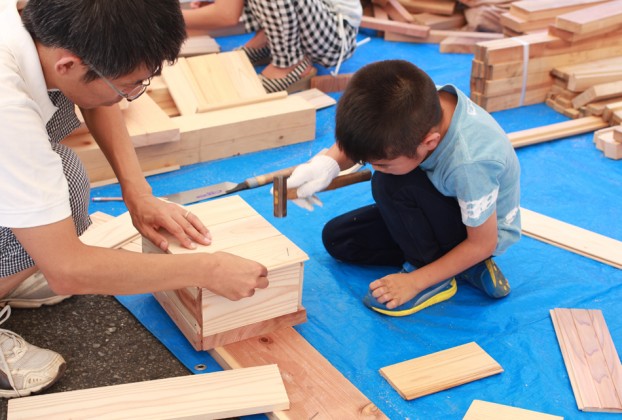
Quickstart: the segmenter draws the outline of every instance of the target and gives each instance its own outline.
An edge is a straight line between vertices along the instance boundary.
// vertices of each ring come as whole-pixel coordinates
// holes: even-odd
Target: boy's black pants
[[[322,234],[324,246],[330,255],[341,261],[369,265],[393,265],[400,266],[406,261],[419,268],[439,258],[460,243],[466,238],[466,226],[462,223],[459,206],[456,198],[444,196],[434,187],[423,170],[418,168],[405,175],[390,175],[375,171],[372,180],[372,192],[376,204],[363,207],[334,218],[325,225]]]

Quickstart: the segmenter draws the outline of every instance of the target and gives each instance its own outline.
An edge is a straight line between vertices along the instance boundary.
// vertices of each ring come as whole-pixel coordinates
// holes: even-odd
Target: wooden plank
[[[609,0],[524,0],[522,1],[513,1],[510,5],[510,12],[515,15],[531,20],[536,20],[548,18],[554,18],[560,15],[568,13],[602,3]]]
[[[344,91],[353,75],[353,72],[348,74],[339,74],[335,76],[331,75],[314,76],[311,80],[310,85],[312,89],[317,89],[325,93],[336,92],[340,92]]]
[[[564,14],[557,17],[555,25],[559,28],[578,34],[584,34],[616,26],[622,24],[622,0],[611,1],[595,6]]]
[[[563,417],[547,414],[525,409],[494,403],[478,400],[474,400],[471,404],[467,412],[463,418],[463,420],[497,420],[501,419],[506,420],[563,420]]]
[[[550,313],[566,367],[578,407],[583,411],[592,411],[621,412],[616,386],[622,385],[621,383],[614,384],[611,380],[610,372],[605,361],[601,360],[604,354],[601,349],[600,342],[606,340],[602,335],[608,332],[603,326],[604,321],[601,311],[597,310],[554,308]],[[593,326],[592,319],[597,319],[598,326]],[[617,365],[621,364],[618,358]]]
[[[388,21],[371,17],[363,16],[360,27],[370,29],[386,32],[387,31],[415,37],[425,37],[429,35],[430,28],[426,26],[394,21]]]
[[[576,97],[572,101],[573,106],[577,109],[592,102],[613,98],[618,97],[622,97],[622,80],[611,82],[592,86]]]
[[[407,11],[401,3],[397,0],[387,0],[385,7],[384,5],[386,11],[388,15],[392,20],[401,22],[410,23],[415,23],[415,20],[409,11]]]
[[[7,419],[12,420],[44,419],[51,420],[105,418],[111,420],[117,419],[150,420],[173,419],[204,419],[227,418],[289,409],[289,400],[277,364],[232,370],[96,388],[18,398],[9,401]]]
[[[591,315],[587,310],[571,309],[571,313],[574,324],[579,336],[579,340],[586,358],[592,380],[595,386],[599,401],[599,407],[603,407],[607,410],[622,411],[622,402],[618,397],[608,366],[593,325]]]
[[[286,420],[303,419],[388,419],[385,415],[297,332],[292,327],[277,329],[269,334],[219,347],[208,351],[224,369],[231,369],[277,363],[281,371],[286,390],[290,400],[290,409],[286,411],[276,411],[269,414],[269,418]]]
[[[410,400],[496,374],[503,372],[502,367],[479,346],[474,342],[466,344],[381,368],[380,373],[404,399]]]
[[[199,102],[205,100],[198,96],[199,88],[188,66],[187,61],[183,58],[179,58],[175,64],[171,65],[165,65],[162,69],[162,77],[181,115],[192,115],[199,111]],[[202,108],[207,104],[201,104]]]
[[[442,15],[453,15],[456,10],[456,0],[399,0],[402,5],[411,13],[419,13],[424,12]]]
[[[191,36],[187,37],[182,46],[179,56],[182,57],[189,57],[193,56],[220,52],[220,47],[216,41],[209,35],[199,35],[195,36]]]
[[[551,124],[546,126],[523,130],[507,134],[512,144],[516,148],[553,140],[564,138],[597,130],[609,126],[601,117],[590,116],[577,119]]]
[[[521,207],[521,221],[523,234],[589,258],[593,259],[620,269],[622,269],[622,242],[573,225],[543,215]]]
[[[335,99],[316,88],[313,88],[301,91],[292,94],[289,96],[296,96],[301,97],[311,104],[317,110],[336,105],[337,101]]]
[[[122,112],[124,119],[134,147],[139,147],[180,140],[180,134],[179,129],[149,95],[145,95],[138,100],[131,102]]]
[[[85,244],[91,246],[96,246],[106,248],[120,248],[125,244],[132,241],[140,235],[133,225],[129,212],[126,212],[121,215],[110,220],[110,221],[88,229],[80,236],[80,240]]]

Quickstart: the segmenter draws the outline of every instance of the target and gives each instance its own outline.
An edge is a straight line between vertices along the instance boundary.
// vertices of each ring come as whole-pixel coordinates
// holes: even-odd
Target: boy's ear
[[[424,146],[427,150],[434,150],[438,145],[441,139],[441,134],[437,131],[430,131],[424,138],[420,144]]]

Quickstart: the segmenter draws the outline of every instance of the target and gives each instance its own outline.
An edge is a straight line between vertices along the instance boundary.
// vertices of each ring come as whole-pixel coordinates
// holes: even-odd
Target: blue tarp
[[[373,202],[368,182],[321,194],[324,206],[310,213],[290,204],[287,218],[275,219],[268,186],[241,192],[240,196],[310,256],[305,268],[303,304],[308,314],[308,322],[294,328],[391,419],[461,419],[474,398],[562,416],[567,419],[590,419],[611,418],[611,414],[585,413],[578,410],[549,314],[553,307],[601,309],[616,346],[622,352],[622,322],[620,302],[622,298],[622,271],[590,259],[525,236],[496,260],[512,285],[512,293],[503,300],[491,300],[468,286],[460,284],[457,294],[450,300],[405,318],[391,318],[369,311],[361,302],[370,281],[392,272],[395,268],[361,267],[336,262],[327,255],[321,243],[320,230],[326,222],[341,213]],[[522,207],[622,241],[622,162],[608,159],[594,146],[591,133],[517,149],[522,169]],[[177,171],[148,178],[156,194],[167,194],[225,181],[241,182],[246,178],[301,163],[333,143],[335,106],[318,111],[316,140],[305,143],[184,167]],[[503,373],[411,401],[405,401],[378,373],[379,368],[467,343],[475,341],[503,367]],[[372,61],[399,58],[411,61],[427,71],[437,84],[451,83],[468,93],[472,54],[440,54],[436,44],[391,43],[372,36],[371,41],[361,46],[352,58],[342,65],[341,73],[349,73]],[[117,297],[183,364],[196,373],[221,370],[208,353],[194,351],[150,294]],[[543,104],[492,113],[507,133],[568,120]],[[92,203],[91,210],[117,215],[126,210],[122,203]],[[243,43],[247,36],[233,36],[217,39],[225,52]],[[121,194],[117,184],[93,189],[92,196],[113,196]],[[204,372],[194,369],[199,363],[208,366]]]

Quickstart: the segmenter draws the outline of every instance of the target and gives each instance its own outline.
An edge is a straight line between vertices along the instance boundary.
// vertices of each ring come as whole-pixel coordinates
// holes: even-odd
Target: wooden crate
[[[268,268],[269,288],[258,289],[252,297],[233,302],[204,288],[194,287],[155,293],[155,297],[196,350],[206,350],[270,332],[280,328],[296,325],[306,321],[306,312],[301,304],[304,262],[308,259],[307,255],[291,241],[283,235],[239,196],[235,195],[186,207],[207,224],[213,238],[210,246],[198,246],[197,250],[189,250],[176,245],[170,245],[168,253],[175,254],[223,251],[259,262]],[[143,238],[143,252],[162,253],[160,249],[147,240]],[[169,243],[175,244],[175,240],[171,238]]]

